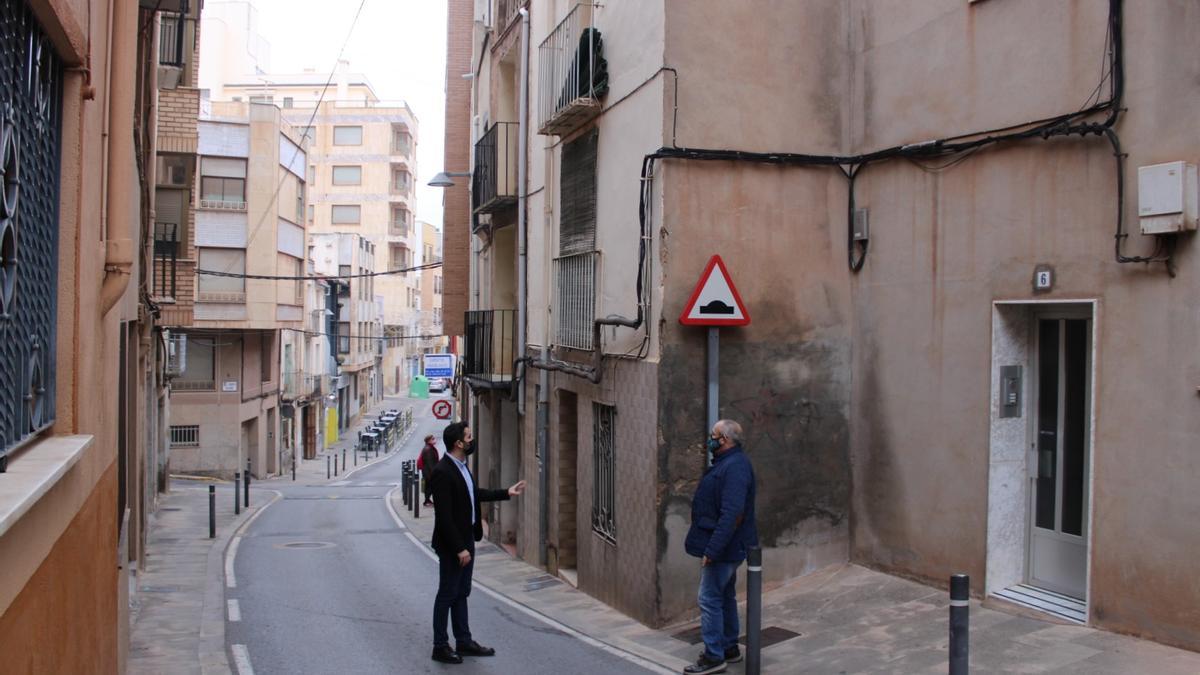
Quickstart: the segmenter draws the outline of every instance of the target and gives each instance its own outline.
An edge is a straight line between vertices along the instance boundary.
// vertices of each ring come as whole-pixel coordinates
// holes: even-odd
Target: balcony
[[[465,347],[463,357],[463,375],[472,387],[495,389],[510,387],[513,381],[515,353],[516,310],[474,310],[466,312]]]
[[[493,28],[502,33],[512,22],[516,16],[519,8],[525,4],[525,0],[496,0],[496,14],[494,18],[494,24]]]
[[[608,91],[607,63],[603,56],[603,44],[599,31],[591,25],[591,4],[577,4],[566,17],[539,46],[539,72],[543,75],[540,79],[538,99],[540,125],[538,134],[563,136],[579,128],[600,114],[602,107],[601,100]]]
[[[157,303],[174,303],[176,295],[179,240],[177,224],[154,223],[153,272],[151,293]]]
[[[201,209],[232,211],[247,211],[247,204],[245,201],[223,200],[201,199],[199,205]]]
[[[518,186],[517,156],[518,124],[509,122],[500,122],[492,125],[475,146],[475,159],[472,190],[474,213],[491,213],[516,203]]]

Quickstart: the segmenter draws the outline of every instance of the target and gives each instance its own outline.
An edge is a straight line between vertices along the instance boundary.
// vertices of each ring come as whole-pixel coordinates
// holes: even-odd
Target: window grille
[[[199,425],[180,425],[170,427],[170,442],[172,447],[199,447]]]
[[[556,285],[558,290],[556,306],[557,328],[556,343],[560,346],[589,351],[594,348],[594,324],[596,316],[595,301],[598,254],[592,252],[560,257],[555,260]]]
[[[593,403],[593,494],[592,529],[603,538],[615,544],[616,540],[615,515],[615,473],[616,469],[614,441],[615,421],[615,407],[597,403]]]
[[[23,0],[0,0],[0,472],[5,469],[7,453],[53,424],[55,410],[58,235],[59,172],[62,66],[47,35]]]

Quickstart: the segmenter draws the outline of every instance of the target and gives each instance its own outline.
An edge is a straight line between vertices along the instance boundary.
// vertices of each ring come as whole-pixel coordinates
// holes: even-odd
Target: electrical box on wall
[[[1179,161],[1174,162],[1138,167],[1138,189],[1140,225],[1142,234],[1168,234],[1197,229],[1198,203],[1200,199],[1200,185],[1197,178],[1197,168],[1195,164]]]

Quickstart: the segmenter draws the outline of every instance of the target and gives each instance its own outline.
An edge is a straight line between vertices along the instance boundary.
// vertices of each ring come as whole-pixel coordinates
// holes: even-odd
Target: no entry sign
[[[446,400],[442,399],[434,402],[432,407],[432,411],[435,417],[442,420],[449,419],[452,413],[452,404]]]

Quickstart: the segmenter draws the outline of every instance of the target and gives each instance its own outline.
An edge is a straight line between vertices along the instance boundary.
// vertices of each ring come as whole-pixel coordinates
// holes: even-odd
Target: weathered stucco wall
[[[699,564],[683,552],[692,496],[702,472],[705,437],[705,329],[680,326],[676,320],[711,254],[721,254],[753,319],[750,327],[722,329],[720,351],[720,415],[740,421],[746,432],[745,445],[758,477],[758,524],[768,582],[785,579],[847,558],[850,514],[849,416],[850,376],[849,302],[841,231],[832,225],[844,214],[844,182],[834,169],[786,168],[724,162],[660,160],[655,185],[665,204],[656,218],[656,238],[661,241],[662,291],[659,438],[661,616],[671,620],[694,612]],[[666,62],[679,70],[678,146],[766,151],[838,152],[844,121],[836,102],[848,71],[840,41],[843,19],[838,2],[775,4],[769,9],[742,3],[668,3]],[[778,33],[780,24],[796,28],[778,49],[739,50],[737,59],[701,37],[719,25],[733,30],[721,40],[749,42]]]
[[[1116,176],[1111,151],[1101,138],[1033,142],[984,151],[939,174],[898,162],[868,167],[858,181],[858,205],[870,208],[873,238],[866,266],[852,281],[854,338],[853,451],[854,470],[853,557],[861,562],[940,583],[953,571],[985,575],[992,300],[1031,299],[1033,266],[1043,262],[1056,268],[1056,289],[1039,300],[1098,299],[1100,311],[1096,324],[1089,606],[1093,623],[1194,648],[1200,644],[1200,590],[1191,579],[1200,538],[1192,524],[1200,510],[1194,486],[1200,423],[1196,413],[1200,358],[1192,347],[1200,330],[1194,299],[1200,288],[1193,237],[1183,237],[1176,250],[1177,276],[1170,279],[1161,266],[1119,265],[1113,261]],[[886,4],[858,2],[853,9],[855,72],[853,152],[1025,121],[1079,108],[1100,79],[1108,2],[1015,2]],[[1127,154],[1127,252],[1148,254],[1154,242],[1137,234],[1136,167],[1165,161],[1198,159],[1194,131],[1176,111],[1195,108],[1200,61],[1180,44],[1200,26],[1200,8],[1186,1],[1128,5],[1125,14],[1126,108],[1117,129]]]

